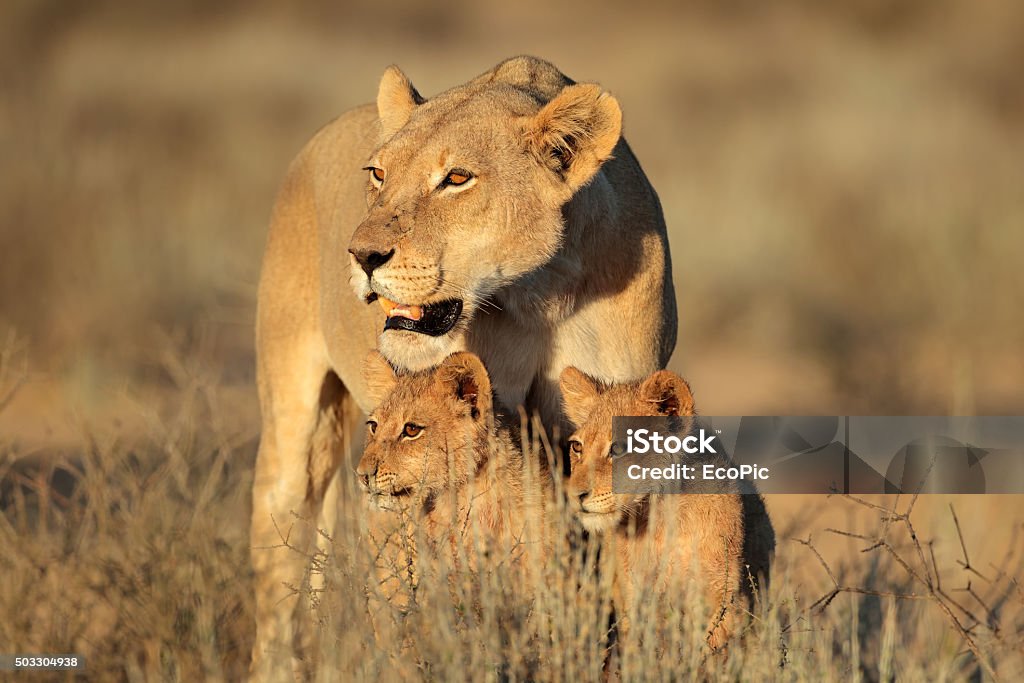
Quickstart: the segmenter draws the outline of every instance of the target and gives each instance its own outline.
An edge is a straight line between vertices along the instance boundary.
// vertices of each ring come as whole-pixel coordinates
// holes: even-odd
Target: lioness
[[[612,491],[613,416],[695,416],[694,403],[690,387],[680,376],[662,369],[642,381],[606,386],[570,366],[561,374],[561,386],[567,415],[578,428],[569,439],[573,473],[566,487],[567,496],[584,528],[603,537],[614,549],[613,604],[620,617],[621,632],[628,633],[628,617],[635,609],[637,586],[654,587],[653,605],[671,600],[672,581],[686,580],[692,565],[698,569],[695,583],[703,589],[705,606],[712,610],[707,642],[715,649],[727,642],[734,618],[736,595],[751,591],[753,579],[767,576],[769,557],[774,548],[774,535],[760,496],[756,491],[741,496],[739,486],[731,492],[663,495],[616,493]],[[755,557],[746,556],[745,550],[754,549]]]
[[[538,411],[550,428],[562,419],[556,383],[561,369],[571,363],[606,381],[627,380],[664,366],[676,345],[676,313],[666,232],[659,200],[622,135],[618,101],[595,84],[576,84],[547,61],[518,56],[457,87],[426,101],[397,67],[388,67],[381,80],[376,105],[357,107],[320,130],[291,164],[275,205],[259,283],[256,332],[257,378],[263,424],[254,478],[251,535],[257,626],[252,668],[259,673],[283,673],[291,649],[294,597],[286,584],[299,580],[303,555],[280,547],[293,511],[331,532],[344,414],[373,407],[360,373],[361,360],[375,347],[398,369],[427,369],[457,350],[473,350],[487,363],[498,396],[504,404]],[[304,526],[289,537],[292,546],[310,542]]]
[[[519,563],[526,554],[541,547],[545,498],[550,494],[550,477],[541,470],[539,461],[525,461],[507,426],[496,419],[489,375],[478,356],[463,351],[449,356],[435,369],[398,375],[382,355],[375,352],[367,358],[365,372],[368,390],[377,405],[369,415],[365,450],[355,472],[374,507],[405,512],[434,551],[451,552],[456,564],[463,555],[473,564],[488,554],[498,563]]]

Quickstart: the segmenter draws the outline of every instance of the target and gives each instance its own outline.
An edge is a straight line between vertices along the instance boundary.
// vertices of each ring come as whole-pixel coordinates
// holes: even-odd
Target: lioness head
[[[593,532],[607,531],[619,525],[629,513],[642,503],[645,496],[638,494],[615,494],[612,489],[612,458],[624,451],[624,444],[613,443],[613,416],[694,416],[694,406],[692,393],[686,381],[674,373],[664,370],[656,372],[641,382],[610,386],[604,386],[573,367],[568,367],[561,373],[560,384],[566,414],[577,429],[568,441],[572,471],[566,489],[570,504],[586,529]]]
[[[379,301],[388,317],[377,346],[392,363],[412,371],[430,367],[457,347],[457,340],[480,305],[499,289],[549,261],[561,246],[564,232],[562,208],[577,191],[592,179],[620,139],[621,113],[617,101],[595,84],[574,84],[549,63],[522,56],[506,61],[470,82],[425,101],[398,67],[388,67],[380,82],[377,104],[382,142],[365,164],[368,213],[350,241],[351,282],[358,296],[368,303]]]
[[[373,351],[364,364],[364,375],[376,407],[369,415],[365,450],[357,468],[359,483],[378,507],[388,509],[399,505],[426,504],[441,491],[459,488],[473,477],[487,451],[487,442],[493,422],[493,404],[491,384],[485,367],[476,355],[464,352],[451,355],[435,369],[398,376],[383,356]]]

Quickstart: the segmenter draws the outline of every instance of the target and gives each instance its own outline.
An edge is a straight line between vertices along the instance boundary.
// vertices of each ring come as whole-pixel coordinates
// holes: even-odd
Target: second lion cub
[[[675,590],[683,584],[692,583],[709,613],[707,640],[712,649],[724,646],[733,628],[737,597],[751,588],[751,577],[766,579],[775,537],[759,494],[741,495],[738,488],[714,489],[725,492],[680,494],[646,494],[614,493],[612,488],[613,416],[676,416],[684,418],[695,416],[692,393],[684,379],[666,370],[659,371],[638,383],[603,386],[571,366],[561,374],[561,388],[567,416],[578,428],[569,440],[572,474],[566,488],[570,503],[586,530],[600,535],[615,555],[612,603],[620,617],[622,634],[628,637],[630,614],[634,614],[642,591],[650,604],[672,604]],[[752,548],[765,557],[749,557]]]

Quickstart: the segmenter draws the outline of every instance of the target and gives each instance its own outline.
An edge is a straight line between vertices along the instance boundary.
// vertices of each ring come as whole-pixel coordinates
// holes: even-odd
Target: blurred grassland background
[[[400,2],[369,9],[353,4],[201,3],[15,2],[3,9],[0,126],[4,183],[0,189],[0,322],[29,340],[34,368],[56,371],[90,396],[112,381],[149,381],[156,333],[189,340],[205,334],[235,382],[250,381],[255,284],[270,206],[288,161],[316,129],[349,107],[372,100],[382,68],[397,62],[426,96],[464,81],[509,55],[526,52],[549,58],[576,80],[598,80],[622,101],[627,136],[662,199],[670,231],[681,314],[680,342],[672,366],[691,375],[706,412],[1014,413],[1022,410],[1024,366],[1024,91],[1024,10],[1019,3],[918,1],[661,3],[621,9],[616,3],[472,3],[455,6]]]
[[[75,585],[92,598],[158,663],[166,642],[195,632],[175,617],[181,597],[199,604],[233,658],[229,672],[244,669],[251,604],[245,583],[230,583],[247,570],[248,486],[258,424],[253,377],[252,327],[259,263],[273,196],[289,161],[316,129],[351,106],[373,100],[383,67],[397,62],[428,98],[519,52],[548,58],[577,81],[598,81],[620,99],[626,135],[661,198],[669,227],[681,322],[673,368],[689,376],[705,414],[1022,414],[1024,396],[1024,3],[920,0],[660,2],[290,3],[9,0],[0,11],[0,342],[10,337],[8,365],[29,372],[0,412],[0,443],[7,463],[78,454],[107,497],[97,518],[49,546],[32,538],[47,518],[13,506],[24,493],[42,509],[49,500],[28,485],[0,491],[13,530],[0,557],[14,582],[0,596],[0,613],[17,613],[24,596]],[[1021,496],[961,499],[965,530],[998,557],[1024,513]],[[802,537],[844,513],[798,498],[768,501],[781,529]],[[78,643],[54,614],[10,623],[1,635],[19,644]],[[782,544],[779,556],[820,589],[823,576],[812,560]],[[856,547],[837,542],[831,549],[857,563]],[[945,498],[920,507],[945,513]],[[110,522],[110,505],[132,521]],[[948,518],[927,525],[948,531]]]

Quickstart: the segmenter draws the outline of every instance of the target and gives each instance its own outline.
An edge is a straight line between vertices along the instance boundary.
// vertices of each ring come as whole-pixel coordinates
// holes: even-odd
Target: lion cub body
[[[360,484],[375,507],[404,513],[434,553],[447,553],[457,567],[464,557],[471,569],[481,569],[480,560],[506,561],[514,551],[513,562],[519,562],[534,544],[528,542],[539,534],[551,476],[524,459],[509,430],[497,423],[489,378],[481,360],[471,353],[455,353],[433,370],[397,375],[380,354],[371,354],[364,371],[370,391],[381,398],[370,416],[366,448],[356,471]]]
[[[696,590],[710,614],[708,642],[714,649],[726,643],[733,627],[736,597],[751,590],[751,574],[767,576],[768,558],[747,558],[744,549],[757,548],[759,552],[772,552],[775,538],[759,495],[743,496],[738,489],[714,489],[723,492],[671,495],[629,494],[612,492],[612,417],[617,416],[678,416],[684,418],[695,416],[692,394],[685,380],[667,371],[658,371],[642,382],[604,387],[572,367],[562,373],[561,384],[567,415],[578,426],[570,441],[573,471],[566,488],[570,503],[586,530],[602,535],[603,542],[613,547],[616,563],[613,580],[613,603],[627,631],[630,615],[634,613],[639,589],[655,591],[646,598],[657,604],[674,602],[673,592],[688,585]],[[749,529],[747,520],[754,520],[758,509],[762,514]],[[747,504],[746,498],[758,499]]]

